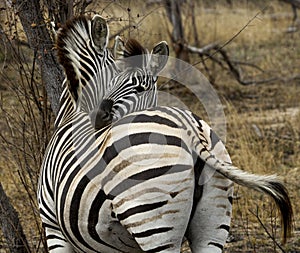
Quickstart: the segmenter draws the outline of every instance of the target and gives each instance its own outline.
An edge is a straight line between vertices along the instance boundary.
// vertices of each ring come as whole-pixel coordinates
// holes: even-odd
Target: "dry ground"
[[[269,1],[269,7],[262,13],[232,42],[225,48],[233,60],[255,64],[265,71],[262,72],[252,67],[243,66],[244,78],[258,80],[276,77],[282,79],[272,82],[258,85],[242,86],[233,77],[230,73],[221,69],[218,65],[207,60],[210,73],[206,72],[202,64],[196,65],[204,74],[213,76],[213,85],[223,103],[227,124],[226,144],[234,164],[247,171],[263,174],[276,173],[282,177],[291,195],[295,216],[293,237],[288,240],[287,244],[280,249],[276,244],[280,244],[280,223],[273,204],[267,197],[240,187],[235,188],[234,212],[232,221],[231,240],[226,246],[225,252],[288,252],[293,253],[300,252],[300,188],[298,183],[300,176],[300,114],[299,110],[300,86],[299,78],[290,80],[293,76],[300,74],[300,31],[293,34],[285,32],[292,19],[290,7],[275,1]],[[225,42],[240,30],[263,6],[256,6],[246,1],[241,1],[232,7],[227,6],[223,0],[218,4],[205,4],[196,8],[198,33],[201,45],[217,41],[221,44]],[[20,166],[9,151],[2,149],[0,159],[0,179],[20,214],[28,238],[34,245],[39,239],[39,234],[36,230],[34,216],[27,204],[28,197],[19,179],[18,172]],[[132,3],[131,11],[135,17],[139,14],[140,19],[145,18],[138,28],[132,30],[130,35],[136,37],[150,48],[153,44],[162,39],[169,40],[166,31],[167,22],[162,8],[146,16],[149,11],[142,8],[135,9]],[[9,89],[1,91],[1,102],[3,107],[13,113],[19,113],[18,104]],[[178,88],[174,93],[194,111],[206,118],[203,108],[194,101],[186,91]],[[125,18],[122,11],[113,6],[108,6],[104,14]],[[192,45],[194,37],[188,27],[189,18],[185,16],[186,34]],[[9,132],[8,123],[2,117],[0,128],[2,133]],[[199,61],[198,56],[191,56],[191,62]],[[118,22],[112,21],[112,33],[118,29],[113,27]],[[0,248],[0,252],[6,252],[5,247]],[[16,78],[12,72],[11,78]]]

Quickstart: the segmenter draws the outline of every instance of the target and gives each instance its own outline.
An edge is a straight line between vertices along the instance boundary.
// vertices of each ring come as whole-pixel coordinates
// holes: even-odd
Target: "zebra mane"
[[[147,49],[142,46],[138,41],[132,38],[129,38],[125,44],[124,57],[128,57],[133,56],[147,54]]]
[[[136,40],[132,38],[129,38],[125,44],[124,47],[124,54],[123,54],[125,62],[127,67],[133,68],[137,67],[138,68],[145,66],[146,62],[148,58],[148,50],[144,47]]]
[[[77,74],[74,68],[73,64],[77,61],[73,53],[78,54],[78,44],[83,44],[84,46],[91,37],[90,32],[91,21],[91,17],[86,16],[82,15],[81,16],[75,17],[67,21],[66,24],[61,27],[58,32],[56,44],[59,63],[64,67],[66,75],[68,80],[67,84],[69,89],[73,95],[77,94],[76,90],[77,90],[79,85],[79,81],[76,76]]]

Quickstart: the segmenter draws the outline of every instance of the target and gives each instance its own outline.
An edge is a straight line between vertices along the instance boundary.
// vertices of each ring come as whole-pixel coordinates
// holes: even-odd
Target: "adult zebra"
[[[232,181],[247,187],[269,194],[275,201],[281,212],[283,224],[283,230],[284,240],[290,232],[292,212],[290,201],[286,190],[282,184],[277,180],[275,175],[269,176],[260,176],[252,175],[242,171],[231,165],[230,158],[223,143],[208,125],[202,120],[195,115],[188,111],[170,107],[156,107],[139,113],[129,114],[127,122],[122,124],[128,124],[127,128],[134,128],[131,123],[138,125],[136,122],[140,123],[139,127],[145,131],[138,130],[136,134],[135,138],[139,138],[139,132],[148,136],[142,141],[138,141],[139,145],[151,143],[159,144],[163,146],[160,150],[164,150],[165,146],[170,144],[166,136],[163,134],[153,142],[153,136],[164,120],[168,117],[167,114],[174,114],[169,118],[173,118],[172,123],[176,124],[181,115],[189,116],[180,125],[185,127],[188,132],[191,123],[201,131],[200,142],[206,146],[200,151],[205,153],[195,158],[199,160],[194,164],[195,174],[195,185],[193,203],[193,207],[186,235],[191,244],[193,252],[220,252],[223,248],[228,230],[230,226],[230,222],[232,198]],[[127,106],[133,101],[138,101],[135,103],[142,104],[137,100],[136,87],[136,82],[129,83],[121,79],[115,78],[116,82],[114,87],[104,98],[99,109],[110,115],[111,119],[123,113],[123,110],[119,111],[122,107],[126,108],[127,113],[134,111],[131,106]],[[204,167],[206,164],[216,169],[216,174],[208,173],[212,178],[204,186],[200,183],[204,181],[200,177],[201,172],[206,173]],[[154,179],[147,175],[150,171],[143,171],[142,173],[138,172],[141,180]],[[204,206],[209,202],[204,198],[213,197],[212,206]],[[166,117],[159,119],[160,111],[167,112]],[[151,122],[154,131],[149,127],[149,132],[143,127],[147,127]],[[141,163],[136,167],[143,166],[143,160],[137,160],[134,162]],[[125,96],[120,96],[120,90],[126,90]],[[131,143],[131,138],[124,136],[126,142]],[[214,209],[223,208],[223,214]],[[135,76],[140,73],[132,71],[132,75]],[[153,177],[155,177],[155,173],[161,176],[160,172],[154,172]],[[221,162],[224,169],[218,168]],[[151,154],[151,151],[146,151],[147,156]],[[154,166],[151,170],[161,169]],[[154,112],[149,117],[148,111]],[[225,180],[227,178],[233,179],[231,181]],[[147,89],[151,89],[150,83]],[[171,166],[177,166],[176,162]],[[207,217],[207,211],[211,217]],[[204,223],[204,229],[200,226]],[[165,156],[162,151],[161,157]],[[211,231],[204,231],[208,228]],[[147,100],[147,95],[143,98]],[[143,174],[147,174],[144,179]],[[277,188],[278,192],[273,191]],[[170,132],[166,131],[165,134]]]
[[[291,207],[286,189],[274,176],[259,176],[240,171],[230,164],[218,160],[209,151],[217,146],[222,147],[222,143],[216,137],[208,139],[206,137],[213,133],[207,124],[188,111],[165,107],[156,108],[130,114],[124,117],[112,125],[96,132],[87,113],[77,112],[56,131],[50,143],[45,156],[39,189],[39,200],[41,215],[46,232],[50,252],[70,252],[74,249],[80,252],[179,252],[182,238],[185,234],[190,241],[193,252],[220,252],[220,248],[214,244],[206,245],[199,245],[197,230],[198,230],[196,212],[200,189],[197,184],[200,174],[208,170],[216,169],[221,174],[240,184],[265,192],[272,196],[280,209],[283,220],[284,238],[288,235],[291,224],[292,214]],[[204,167],[204,162],[210,166]]]
[[[105,19],[96,14],[92,19],[87,16],[82,16],[76,17],[68,21],[65,26],[59,29],[57,36],[57,45],[59,62],[62,64],[65,70],[66,78],[63,85],[64,89],[60,100],[60,109],[54,126],[58,127],[63,119],[72,111],[71,107],[75,106],[80,110],[91,113],[98,129],[107,123],[103,117],[103,125],[99,126],[98,121],[99,115],[93,115],[92,111],[96,112],[98,107],[104,96],[108,91],[112,89],[116,81],[111,81],[123,70],[122,78],[126,78],[124,68],[132,68],[141,61],[151,62],[150,58],[156,55],[169,55],[168,45],[163,41],[157,44],[150,53],[134,39],[130,39],[125,43],[118,35],[115,40],[114,51],[114,56],[119,58],[124,57],[124,60],[116,63],[114,58],[107,46],[108,43],[109,29]],[[153,90],[152,99],[147,99],[148,103],[147,106],[153,106],[157,105],[156,90]],[[156,83],[157,77],[153,76],[153,80],[148,80]],[[70,91],[74,99],[70,99],[69,93]],[[130,59],[130,63],[126,62],[126,58]],[[163,59],[162,56],[158,59]]]
[[[98,107],[105,93],[112,88],[115,81],[111,81],[111,79],[121,73],[110,52],[107,48],[108,32],[108,27],[105,20],[96,14],[93,19],[82,16],[70,20],[63,28],[59,30],[57,41],[58,54],[60,62],[65,67],[66,78],[63,84],[65,88],[61,97],[61,104],[55,124],[57,131],[68,129],[68,126],[64,128],[64,124],[69,124],[72,119],[74,112],[80,112],[89,115],[90,121],[95,128],[100,128],[98,123],[102,124],[101,127],[110,123],[111,119],[107,120],[101,116],[92,114],[98,111]],[[145,71],[147,82],[143,82],[137,83],[136,90],[143,95],[133,103],[134,110],[137,110],[156,105],[156,88],[157,74],[164,66],[166,62],[156,62],[155,55],[168,55],[168,45],[164,42],[158,43],[153,49],[151,54],[136,41],[130,38],[125,44],[117,38],[117,44],[122,43],[122,52],[125,58],[136,55],[142,55],[142,57],[131,57],[129,63],[124,60],[122,77],[131,80],[129,74],[131,69],[137,67],[139,63],[148,64],[155,64],[154,68],[150,66],[152,73],[150,78]],[[53,191],[47,191],[48,196],[39,197],[41,209],[41,215],[49,221],[53,222],[53,217],[56,216],[54,209],[49,208],[45,199],[53,201]],[[56,235],[52,237],[48,235],[47,239],[50,243],[49,250],[60,248],[61,245],[51,246],[51,240],[57,241]],[[56,230],[53,226],[46,221],[45,226],[48,231]],[[42,182],[42,177],[39,185],[48,185],[48,182]],[[147,94],[147,104],[145,104],[143,98]],[[45,154],[45,163],[49,164],[48,158]],[[67,251],[68,246],[62,248]],[[38,194],[41,194],[41,187]],[[127,112],[123,111],[123,115]]]
[[[202,195],[197,184],[199,176],[203,168],[204,161],[232,179],[249,186],[266,191],[276,199],[283,215],[285,236],[287,234],[291,220],[290,203],[284,187],[272,177],[251,176],[241,173],[230,165],[216,159],[211,150],[226,150],[207,125],[190,112],[168,107],[158,108],[128,115],[112,125],[96,131],[87,112],[79,109],[77,100],[62,119],[48,146],[42,168],[38,194],[41,215],[46,232],[48,245],[51,252],[70,252],[74,249],[81,252],[179,252],[181,240],[189,223],[188,234],[194,252],[208,252],[207,245],[214,252],[220,251],[219,246],[213,243],[203,246],[197,239],[197,227],[198,201]],[[82,98],[80,86],[72,86],[67,91],[68,99],[75,101],[77,95]],[[195,201],[190,197],[194,195]]]

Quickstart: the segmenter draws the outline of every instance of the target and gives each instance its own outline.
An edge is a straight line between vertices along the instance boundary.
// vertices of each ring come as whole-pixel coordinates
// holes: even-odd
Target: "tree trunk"
[[[64,77],[62,69],[57,61],[55,54],[53,50],[53,42],[51,38],[48,30],[44,21],[41,9],[39,0],[15,0],[15,8],[19,16],[29,44],[31,48],[35,51],[37,57],[37,61],[41,71],[42,79],[46,88],[48,97],[51,104],[52,109],[55,115],[57,114],[59,107],[59,101],[62,90],[62,84]]]
[[[188,51],[185,47],[185,39],[181,16],[180,5],[184,2],[181,0],[165,0],[165,7],[167,15],[173,27],[172,36],[172,41],[174,46],[174,50],[177,58],[187,62],[189,62],[189,58]]]
[[[18,213],[11,204],[10,201],[4,191],[0,182],[0,226],[7,243],[10,252],[15,253],[22,253],[29,252],[28,242],[27,241],[19,220]]]
[[[64,77],[62,69],[58,63],[53,48],[53,42],[47,29],[40,6],[40,0],[17,0],[12,3],[14,3],[14,7],[19,16],[30,47],[34,52],[38,64],[40,68],[43,84],[46,88],[47,94],[53,111],[56,116],[59,108],[59,101],[62,90],[62,84]],[[7,242],[10,252],[15,253],[21,253],[30,252],[27,241],[20,223],[17,211],[15,210],[3,189],[0,182],[0,227]]]

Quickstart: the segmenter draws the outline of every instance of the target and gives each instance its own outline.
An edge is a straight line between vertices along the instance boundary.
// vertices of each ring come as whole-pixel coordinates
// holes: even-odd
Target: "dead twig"
[[[159,6],[153,9],[141,18],[138,22],[131,24],[129,24],[133,22],[133,20],[130,20],[130,23],[122,28],[122,29],[115,33],[111,35],[110,34],[109,40],[115,39],[114,38],[118,35],[119,35],[123,33],[127,30],[131,28],[136,29],[137,29],[141,26],[143,21],[153,13],[157,12],[158,10],[159,9],[163,7]],[[113,19],[108,20],[110,21]]]
[[[244,80],[241,71],[236,65],[246,65],[253,68],[257,69],[261,72],[266,73],[263,69],[256,65],[252,63],[243,62],[241,61],[231,60],[228,54],[224,48],[220,48],[219,44],[215,42],[200,48],[189,45],[184,45],[189,51],[191,53],[197,53],[201,57],[205,56],[210,57],[210,59],[218,64],[223,68],[226,69],[224,62],[229,70],[233,75],[236,80],[241,84],[246,86],[249,85],[262,84],[269,83],[277,81],[289,82],[291,81],[300,79],[300,74],[297,74],[290,77],[271,77],[266,79],[256,80]],[[222,57],[222,59],[217,58],[215,54],[210,54],[210,50],[216,50]],[[206,60],[207,58],[203,59]]]
[[[271,234],[263,223],[259,216],[259,213],[258,208],[257,206],[256,213],[252,212],[254,211],[249,210],[251,214],[253,214],[257,219],[260,224],[269,237],[270,238],[271,238],[274,244],[284,253],[286,253],[286,252],[276,240],[272,234],[271,236]]]
[[[217,42],[213,42],[213,43],[208,44],[205,46],[200,48],[186,44],[184,46],[188,49],[190,53],[196,53],[202,55],[207,54],[210,50],[214,49],[218,49],[219,48],[219,44]]]
[[[191,53],[197,53],[201,56],[201,60],[193,63],[191,67],[188,67],[178,72],[176,76],[187,72],[192,67],[204,62],[209,59],[213,60],[223,67],[222,61],[218,60],[215,56],[218,53],[222,55],[224,61],[235,78],[238,82],[244,85],[256,84],[261,83],[270,82],[278,79],[273,78],[265,80],[244,80],[241,78],[241,74],[231,61],[226,52],[224,48],[240,35],[258,16],[261,13],[266,9],[260,11],[249,20],[237,33],[223,44],[221,46],[215,42],[207,45],[201,48],[194,47],[185,43],[183,46]],[[162,87],[169,83],[171,81],[167,81],[166,83],[161,86]],[[210,53],[211,50],[216,50],[212,53]]]

